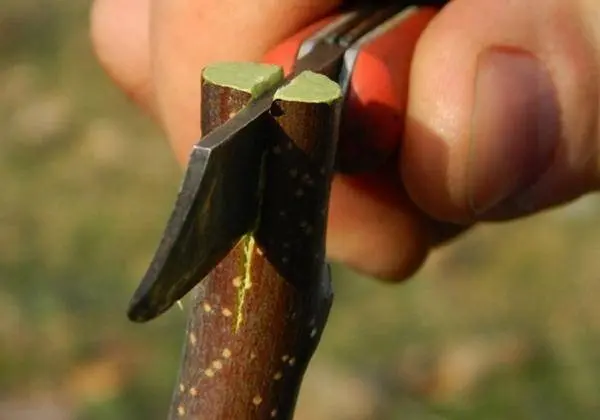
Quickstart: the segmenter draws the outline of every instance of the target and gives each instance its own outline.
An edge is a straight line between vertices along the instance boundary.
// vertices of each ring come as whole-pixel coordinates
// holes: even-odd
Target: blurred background
[[[130,324],[125,315],[127,303],[154,251],[178,189],[181,173],[160,133],[108,81],[91,55],[87,34],[87,2],[36,0],[1,0],[0,19],[0,420],[127,419],[165,419],[177,372],[186,314],[176,308],[149,325]],[[415,280],[396,288],[365,279],[338,267],[334,269],[336,298],[328,326],[306,378],[299,403],[297,420],[480,419],[600,419],[600,230],[600,200],[591,197],[559,211],[509,225],[482,228],[448,248],[434,254]]]

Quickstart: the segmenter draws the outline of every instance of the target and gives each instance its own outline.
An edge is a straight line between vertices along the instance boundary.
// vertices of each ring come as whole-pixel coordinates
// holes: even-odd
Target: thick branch
[[[263,198],[256,230],[244,236],[225,258],[194,291],[179,381],[172,400],[170,418],[218,420],[291,419],[303,375],[315,350],[326,322],[332,300],[329,274],[324,261],[324,240],[334,151],[333,119],[339,92],[338,86],[321,75],[304,74],[278,92],[271,111],[272,117],[265,133],[268,145],[265,156]],[[244,92],[230,85],[216,84],[205,77],[203,81],[203,132],[213,129],[243,107],[252,98],[252,90]],[[242,76],[246,70],[241,66],[239,70]]]

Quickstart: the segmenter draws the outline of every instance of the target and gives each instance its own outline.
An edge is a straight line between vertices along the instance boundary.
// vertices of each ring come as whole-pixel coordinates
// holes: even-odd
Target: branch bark
[[[291,419],[302,379],[325,326],[333,298],[328,268],[324,261],[326,219],[335,150],[333,125],[340,88],[324,76],[305,73],[277,92],[265,132],[267,147],[263,168],[265,181],[262,190],[262,199],[256,228],[245,236],[193,291],[179,380],[173,396],[169,419],[238,420],[263,419]],[[223,123],[252,99],[251,93],[202,79],[202,126],[204,134]],[[315,87],[315,83],[322,87],[308,96],[301,97]]]

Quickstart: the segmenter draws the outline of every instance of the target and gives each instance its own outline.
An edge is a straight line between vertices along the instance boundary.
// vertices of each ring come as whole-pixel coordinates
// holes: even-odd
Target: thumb
[[[599,100],[600,27],[594,24],[598,13],[593,1],[567,2],[559,0],[546,0],[538,2],[506,2],[471,0],[454,0],[442,11],[425,31],[416,49],[412,70],[405,141],[400,160],[400,169],[410,197],[427,213],[440,220],[455,222],[516,217],[569,201],[598,186]]]

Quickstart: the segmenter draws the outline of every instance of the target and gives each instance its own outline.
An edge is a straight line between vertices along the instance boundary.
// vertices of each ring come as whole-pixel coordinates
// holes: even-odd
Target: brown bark
[[[260,419],[291,419],[303,375],[316,348],[327,319],[332,300],[329,272],[324,260],[324,245],[328,202],[335,145],[332,140],[335,104],[275,101],[265,133],[268,145],[264,163],[264,182],[258,223],[254,231],[246,235],[194,290],[192,298],[180,375],[171,404],[170,419],[241,420]],[[223,123],[250,100],[250,94],[203,82],[202,91],[203,103],[202,128],[205,133]]]

